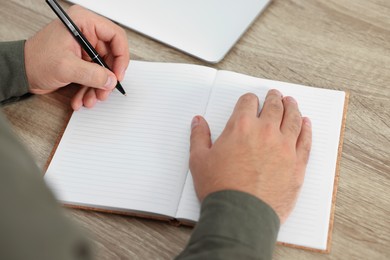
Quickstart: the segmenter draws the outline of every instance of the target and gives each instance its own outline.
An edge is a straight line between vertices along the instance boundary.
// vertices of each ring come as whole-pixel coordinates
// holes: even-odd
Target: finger
[[[105,42],[99,40],[96,44],[95,48],[96,50],[102,57],[107,55],[111,53],[110,52],[109,44],[108,44]],[[108,60],[105,60],[108,65],[113,65],[110,63],[106,61]]]
[[[127,38],[126,32],[120,27],[106,18],[98,16],[97,19],[99,20],[97,25],[95,27],[95,32],[98,40],[109,43],[111,52],[114,56],[125,56],[129,57],[128,43]]]
[[[78,92],[74,95],[71,101],[71,107],[76,111],[80,109],[83,105],[83,98],[85,94],[89,88],[84,86],[85,87],[81,87]]]
[[[296,143],[296,141],[298,137],[301,132],[302,123],[302,119],[301,114],[298,108],[298,105],[295,99],[291,97],[285,97],[284,99],[283,97],[284,113],[283,118],[281,126],[281,132],[289,137],[289,139],[294,140],[294,146]]]
[[[206,121],[203,117],[199,116],[195,116],[192,121],[191,126],[190,148],[190,152],[191,154],[196,153],[206,148],[207,149],[211,147],[211,143],[210,130],[208,125]]]
[[[127,57],[115,57],[113,62],[112,69],[115,74],[116,75],[118,80],[121,81],[123,80],[128,66],[129,64],[129,58]]]
[[[304,171],[308,162],[312,143],[312,127],[310,119],[306,117],[305,116],[302,120],[302,128],[300,134],[298,138],[296,147],[297,151],[297,156],[303,171]]]
[[[83,60],[78,57],[71,54],[66,57],[66,62],[63,63],[64,69],[60,70],[67,72],[62,74],[63,80],[66,82],[71,82],[90,87],[107,90],[112,90],[116,85],[117,81],[116,76],[112,72],[105,68],[97,64]]]
[[[267,124],[270,124],[274,126],[279,128],[282,120],[283,116],[284,109],[282,101],[282,93],[275,89],[271,89],[273,90],[269,90],[265,99],[262,110],[261,110],[259,118],[261,119],[261,121]]]
[[[112,91],[110,90],[106,90],[96,89],[95,92],[96,92],[96,96],[98,100],[103,101],[107,99],[109,95]]]
[[[234,118],[239,117],[244,115],[248,115],[251,117],[256,118],[258,113],[259,106],[259,102],[258,98],[255,94],[251,93],[247,93],[247,94],[242,95],[237,102],[233,111],[231,118]]]
[[[105,22],[95,29],[96,35],[97,33],[98,40],[109,43],[109,50],[106,52],[113,56],[114,60],[111,68],[119,80],[123,80],[124,73],[129,64],[130,56],[128,43],[127,36],[124,30],[120,27],[104,18],[101,19],[105,19]]]
[[[110,69],[111,70],[113,66],[114,60],[115,58],[110,51],[110,48],[108,44],[104,42],[100,41],[99,40],[96,46],[96,49],[99,54],[104,60],[108,65]]]
[[[114,72],[117,77],[119,81],[123,80],[125,71],[127,69],[129,62],[129,57],[128,55],[122,56],[115,56],[113,52],[112,54],[111,48],[109,43],[99,40],[96,45],[96,49],[99,54],[103,57],[105,61],[109,66],[110,69]]]
[[[127,36],[125,31],[120,27],[111,21],[94,13],[90,12],[79,6],[76,5],[69,8],[69,14],[80,28],[80,29],[89,40],[93,46],[96,46],[99,41],[106,43],[109,47],[109,51],[100,55],[104,56],[109,53],[115,58],[111,68],[119,80],[122,80],[125,71],[128,65],[130,57]]]
[[[96,92],[95,94],[95,89],[91,88],[89,88],[85,94],[83,98],[83,105],[88,108],[92,108],[96,103],[97,101]]]

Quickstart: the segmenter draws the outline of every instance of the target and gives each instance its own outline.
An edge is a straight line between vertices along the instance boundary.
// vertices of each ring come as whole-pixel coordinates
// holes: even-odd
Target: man
[[[292,210],[302,184],[311,146],[311,127],[309,119],[301,117],[296,101],[291,97],[283,97],[278,90],[270,90],[265,100],[262,111],[258,114],[259,100],[254,94],[246,94],[240,98],[221,136],[213,144],[210,139],[210,130],[204,118],[200,116],[194,117],[191,125],[190,166],[197,194],[202,204],[201,216],[188,244],[177,259],[271,259],[280,223],[284,222]],[[27,41],[0,43],[0,102],[16,99],[27,93],[42,94],[51,92],[72,82],[80,84],[81,88],[72,99],[71,106],[76,111],[82,106],[93,107],[97,100],[106,100],[118,80],[122,80],[129,61],[128,45],[124,31],[109,21],[78,6],[73,6],[67,12],[111,67],[113,72],[90,62],[77,43],[59,20],[55,20]],[[32,160],[7,127],[4,118],[0,116],[0,206],[2,210],[0,217],[0,227],[1,259],[90,259],[91,254],[87,240],[73,224],[63,216],[62,211],[40,177],[39,171]]]

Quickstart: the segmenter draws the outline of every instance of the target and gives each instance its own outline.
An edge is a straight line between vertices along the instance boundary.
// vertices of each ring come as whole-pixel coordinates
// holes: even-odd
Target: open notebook
[[[73,113],[50,163],[45,176],[46,181],[61,202],[67,205],[174,220],[196,222],[199,216],[200,205],[195,194],[188,165],[189,151],[190,123],[194,115],[201,114],[209,121],[213,141],[218,137],[225,125],[239,96],[247,92],[252,92],[258,95],[260,101],[264,99],[268,89],[277,88],[285,95],[294,96],[298,102],[302,114],[311,118],[313,129],[313,144],[304,184],[295,209],[287,221],[281,228],[278,238],[278,242],[325,251],[329,249],[328,239],[331,233],[334,192],[336,188],[338,158],[341,152],[342,133],[346,103],[346,92],[302,86],[262,79],[227,71],[220,71],[207,67],[195,65],[131,61],[125,79],[121,82],[127,92],[127,98],[115,90],[107,101],[99,103],[92,109],[84,109]]]

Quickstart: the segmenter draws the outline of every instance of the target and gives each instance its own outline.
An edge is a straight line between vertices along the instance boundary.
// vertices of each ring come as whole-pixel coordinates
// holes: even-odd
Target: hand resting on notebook
[[[283,97],[278,90],[269,90],[262,109],[258,114],[259,102],[257,96],[252,94],[243,95],[238,101],[234,110],[224,130],[218,139],[212,144],[210,138],[210,131],[206,121],[203,117],[197,116],[193,119],[192,126],[190,157],[190,168],[193,176],[195,188],[198,196],[201,201],[211,193],[222,190],[237,190],[251,194],[261,199],[272,207],[279,217],[283,224],[294,207],[303,180],[311,146],[311,124],[308,118],[302,118],[296,101],[291,97]]]
[[[74,110],[78,110],[82,106],[89,107],[93,107],[97,100],[105,100],[116,84],[117,80],[122,81],[125,71],[129,63],[129,51],[127,38],[124,30],[107,19],[90,12],[79,6],[73,6],[68,9],[68,14],[90,42],[111,68],[113,72],[94,63],[90,62],[89,56],[83,51],[78,43],[59,19],[53,21],[26,42],[25,47],[25,64],[27,77],[30,85],[30,92],[36,94],[44,94],[52,92],[59,88],[67,85],[71,83],[77,83],[83,86],[73,98],[71,103]]]

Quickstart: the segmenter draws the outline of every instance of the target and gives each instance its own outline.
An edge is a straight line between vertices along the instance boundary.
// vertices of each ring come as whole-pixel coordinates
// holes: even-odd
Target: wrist
[[[35,90],[36,90],[36,87],[33,86],[36,84],[33,84],[34,80],[33,71],[33,67],[31,63],[33,59],[32,54],[33,53],[31,44],[32,38],[31,38],[27,40],[26,41],[24,47],[24,57],[25,71],[26,77],[28,84],[28,89],[30,93],[32,93],[37,94]]]

